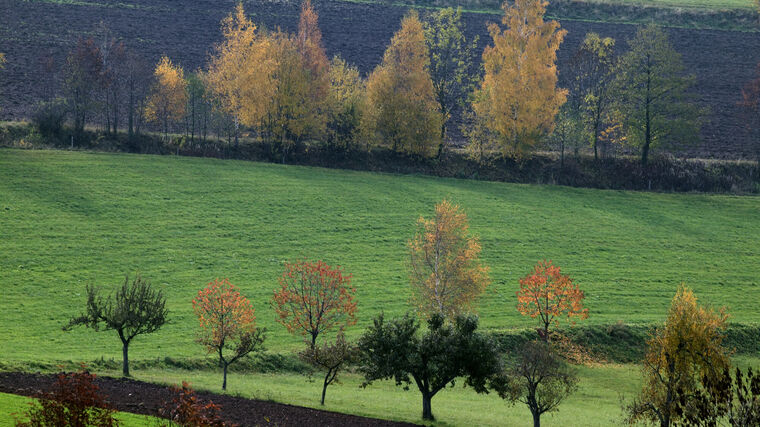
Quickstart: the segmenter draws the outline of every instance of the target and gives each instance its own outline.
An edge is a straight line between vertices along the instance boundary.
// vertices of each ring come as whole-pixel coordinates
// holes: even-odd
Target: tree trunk
[[[435,418],[433,417],[431,405],[432,396],[428,393],[422,393],[423,403],[423,407],[422,418],[425,420],[434,420]]]
[[[539,411],[532,411],[533,421],[533,426],[536,427],[540,427],[540,413],[537,412]]]
[[[223,364],[223,381],[222,390],[226,391],[227,379],[228,364],[225,361]]]
[[[128,349],[129,345],[129,341],[122,340],[123,344],[123,376],[125,377],[130,377],[129,366]]]
[[[329,384],[329,378],[332,372],[332,371],[328,369],[327,373],[324,380],[321,398],[321,405],[324,406],[325,398],[326,394],[326,390]]]

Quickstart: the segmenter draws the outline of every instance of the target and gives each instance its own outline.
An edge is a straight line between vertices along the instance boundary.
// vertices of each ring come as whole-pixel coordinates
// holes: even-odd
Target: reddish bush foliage
[[[99,391],[99,387],[94,384],[95,375],[87,372],[83,366],[81,371],[73,373],[60,373],[50,392],[40,394],[38,403],[33,403],[28,412],[29,422],[16,422],[17,426],[31,427],[44,426],[70,426],[74,427],[95,426],[113,427],[119,424],[113,419],[114,410],[110,409],[106,401]]]
[[[234,426],[224,422],[221,418],[221,407],[211,401],[203,402],[196,396],[194,391],[190,387],[188,383],[183,381],[182,387],[173,387],[172,390],[176,395],[171,402],[166,402],[163,409],[159,409],[159,413],[162,417],[166,417],[168,420],[163,426],[204,427],[217,427]]]

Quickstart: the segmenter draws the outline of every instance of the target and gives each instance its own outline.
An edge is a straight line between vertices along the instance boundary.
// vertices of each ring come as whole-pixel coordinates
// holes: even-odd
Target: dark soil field
[[[46,82],[42,58],[52,56],[60,67],[66,53],[80,35],[92,34],[101,20],[117,35],[152,61],[164,53],[190,70],[202,67],[214,43],[220,40],[219,21],[233,8],[234,0],[135,0],[123,3],[109,0],[73,1],[65,0],[0,0],[0,52],[6,52],[8,63],[0,78],[0,102],[2,119],[20,119],[28,116],[35,103],[41,98]],[[702,133],[702,141],[688,145],[676,153],[689,156],[723,158],[742,158],[751,156],[751,139],[745,128],[746,120],[737,104],[742,86],[753,77],[760,58],[760,34],[713,30],[671,29],[670,33],[676,49],[681,52],[688,69],[697,75],[697,98],[710,112]],[[387,43],[398,26],[405,9],[398,7],[330,1],[316,2],[328,55],[340,54],[367,74],[380,61]],[[592,31],[616,38],[621,51],[627,47],[625,41],[633,36],[637,27],[631,25],[568,21],[561,22],[568,34],[559,54],[561,78],[570,74],[568,60],[586,33]],[[248,13],[254,14],[254,20],[270,28],[279,27],[293,31],[298,23],[299,2],[244,1]],[[466,21],[469,33],[480,35],[481,46],[489,41],[486,24],[500,19],[497,15],[467,14]]]
[[[368,418],[289,405],[204,392],[196,392],[199,399],[204,402],[212,401],[221,406],[224,420],[240,426],[272,425],[284,426],[413,426],[413,424]],[[111,406],[117,411],[156,416],[164,402],[171,402],[175,394],[167,387],[135,380],[98,377],[95,382]],[[17,394],[34,397],[49,389],[55,380],[55,375],[47,375],[16,372],[2,372],[0,376],[0,392]]]

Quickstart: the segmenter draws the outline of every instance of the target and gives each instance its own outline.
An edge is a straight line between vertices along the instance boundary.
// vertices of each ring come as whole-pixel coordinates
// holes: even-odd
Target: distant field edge
[[[760,23],[757,10],[750,0],[720,0],[713,2],[706,0],[551,0],[547,9],[547,16],[554,19],[623,24],[645,24],[653,22],[661,25],[678,28],[709,29],[756,32],[760,30]],[[501,0],[403,0],[397,1],[387,0],[338,0],[351,3],[372,3],[404,7],[427,9],[435,9],[449,7],[461,7],[464,11],[474,13],[501,14]]]
[[[586,153],[575,156],[567,153],[562,160],[557,152],[540,152],[518,159],[502,157],[494,153],[487,155],[479,162],[472,159],[464,149],[451,147],[439,158],[419,158],[397,153],[386,147],[358,147],[342,152],[335,152],[319,142],[301,143],[285,157],[274,153],[267,145],[248,139],[242,139],[238,145],[220,140],[191,141],[180,135],[172,136],[168,142],[154,135],[145,135],[131,140],[123,133],[108,136],[93,132],[89,133],[85,141],[72,145],[67,135],[46,138],[35,132],[31,125],[20,122],[0,124],[0,149],[48,150],[52,149],[100,152],[167,155],[240,160],[350,170],[408,175],[418,174],[438,177],[527,184],[554,185],[583,188],[680,193],[684,192],[745,194],[760,194],[760,165],[754,160],[735,160],[679,158],[665,152],[657,153],[645,167],[636,156],[620,156],[595,159]]]

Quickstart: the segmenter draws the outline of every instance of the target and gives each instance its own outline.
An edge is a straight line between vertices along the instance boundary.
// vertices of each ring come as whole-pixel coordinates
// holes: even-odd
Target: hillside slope
[[[583,324],[648,323],[661,320],[679,282],[690,284],[704,303],[729,306],[733,322],[760,322],[757,266],[760,261],[760,197],[658,194],[495,183],[181,157],[1,149],[0,154],[0,264],[4,285],[0,335],[0,363],[74,361],[121,357],[116,335],[110,332],[96,333],[82,328],[65,334],[60,327],[83,307],[85,284],[114,285],[138,271],[166,293],[172,322],[154,336],[135,340],[131,360],[203,358],[203,351],[194,341],[197,324],[190,302],[197,291],[214,278],[228,277],[252,300],[259,324],[269,329],[267,348],[277,353],[302,344],[277,324],[269,302],[285,261],[305,257],[342,265],[353,275],[359,302],[359,324],[348,332],[355,337],[381,310],[392,316],[409,310],[409,287],[405,270],[406,244],[420,215],[431,215],[434,204],[446,196],[463,206],[471,221],[471,230],[481,237],[484,261],[491,267],[492,284],[482,298],[479,310],[484,328],[499,329],[534,325],[515,310],[518,281],[537,261],[547,257],[560,265],[586,292],[590,318]]]

